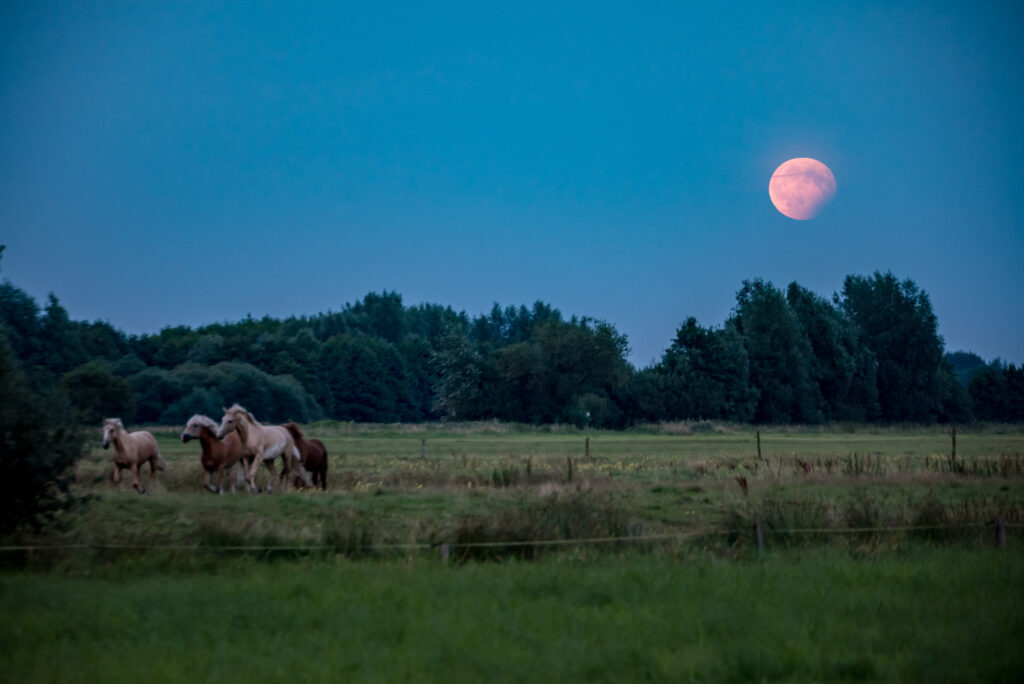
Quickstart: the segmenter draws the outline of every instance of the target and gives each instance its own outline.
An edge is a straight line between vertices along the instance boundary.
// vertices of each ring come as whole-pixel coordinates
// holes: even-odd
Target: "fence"
[[[358,547],[362,551],[439,551],[441,560],[447,562],[455,550],[466,549],[545,547],[557,547],[655,542],[680,542],[690,539],[721,535],[735,536],[735,530],[723,531],[699,531],[627,536],[538,540],[515,540],[476,542],[406,543],[370,544]],[[190,551],[196,553],[304,553],[340,551],[337,545],[230,545],[169,544],[81,544],[23,545],[0,546],[0,553],[43,551]],[[1007,523],[1000,518],[990,523],[951,525],[918,525],[875,527],[785,528],[772,529],[771,534],[856,534],[978,529],[992,529],[994,546],[1000,550],[1006,550],[1006,530],[1024,528],[1024,523]],[[760,556],[765,553],[765,530],[759,515],[751,532]]]

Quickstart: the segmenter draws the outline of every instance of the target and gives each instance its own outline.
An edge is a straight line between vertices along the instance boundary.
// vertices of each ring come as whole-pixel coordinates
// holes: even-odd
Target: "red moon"
[[[823,206],[829,202],[836,193],[836,181],[830,169],[824,164],[812,158],[794,158],[783,163],[774,171],[769,184],[769,195],[775,208],[787,217],[798,220],[807,220],[817,215]]]

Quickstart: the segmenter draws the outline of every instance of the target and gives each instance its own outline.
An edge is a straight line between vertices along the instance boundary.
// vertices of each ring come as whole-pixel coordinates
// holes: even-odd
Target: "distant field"
[[[79,489],[97,497],[84,513],[71,517],[67,530],[46,540],[97,544],[232,545],[300,545],[336,547],[343,555],[389,555],[379,546],[619,536],[672,536],[732,555],[747,553],[754,542],[753,525],[759,515],[770,547],[826,543],[896,545],[919,536],[984,542],[994,533],[983,526],[999,517],[1008,522],[1011,540],[1021,533],[1014,525],[1024,522],[1024,429],[1013,426],[959,433],[956,460],[951,459],[951,435],[943,428],[820,430],[773,429],[761,431],[761,459],[754,429],[704,424],[664,426],[659,431],[583,433],[574,429],[543,430],[496,424],[405,426],[364,426],[322,422],[306,429],[326,443],[330,456],[329,491],[214,496],[200,489],[199,444],[179,442],[177,428],[154,430],[169,466],[152,496],[139,496],[126,486],[117,492],[108,481],[110,454],[95,446],[78,468]],[[779,531],[791,528],[948,526],[946,531],[876,535],[796,536]]]
[[[1024,427],[1007,425],[959,431],[955,460],[950,432],[941,428],[763,429],[759,459],[755,430],[697,422],[630,432],[582,432],[572,428],[539,429],[498,424],[379,426],[322,423],[306,429],[326,443],[330,454],[329,491],[212,495],[200,489],[199,444],[181,444],[177,428],[154,429],[169,467],[148,497],[108,483],[110,455],[95,445],[77,469],[77,491],[93,499],[52,529],[10,540],[31,547],[0,554],[0,670],[7,681],[227,680],[299,678],[461,681],[544,679],[850,680],[854,679],[1019,681],[1024,665],[1017,642],[1024,629]],[[996,550],[996,519],[1006,523],[1006,550]]]

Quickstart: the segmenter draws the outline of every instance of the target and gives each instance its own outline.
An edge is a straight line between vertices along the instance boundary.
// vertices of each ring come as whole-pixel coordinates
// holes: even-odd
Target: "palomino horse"
[[[225,413],[216,435],[220,440],[233,431],[237,431],[244,449],[253,459],[247,474],[248,484],[252,491],[256,491],[255,476],[260,464],[264,463],[271,472],[272,476],[268,491],[272,489],[274,471],[273,460],[280,455],[283,461],[282,486],[287,487],[287,475],[294,466],[308,487],[312,485],[309,474],[302,465],[300,454],[289,431],[281,426],[264,426],[258,422],[252,414],[236,403],[230,409],[224,409]]]
[[[139,475],[139,468],[149,461],[151,471],[150,478],[150,485],[157,480],[156,470],[165,470],[165,462],[160,455],[156,440],[151,433],[145,431],[127,432],[119,418],[109,418],[104,421],[102,446],[105,450],[113,443],[115,451],[113,459],[114,465],[112,480],[120,485],[122,469],[131,469],[133,487],[140,493],[148,493],[141,486]]]
[[[326,479],[328,466],[327,457],[327,451],[325,445],[318,439],[305,439],[301,429],[297,423],[290,422],[281,425],[290,432],[296,445],[299,450],[304,468],[311,473],[314,486],[319,484],[325,492],[327,487]],[[295,481],[296,486],[301,486],[301,481],[297,477]]]
[[[203,468],[203,485],[209,491],[216,494],[223,493],[225,474],[231,479],[231,491],[235,493],[236,485],[245,484],[246,465],[244,461],[239,463],[244,450],[237,432],[231,432],[222,440],[217,439],[218,424],[207,416],[197,414],[190,418],[181,435],[181,440],[186,443],[192,439],[199,439],[202,448],[201,464]],[[211,485],[211,476],[214,472],[218,474],[219,482],[217,486]],[[238,467],[237,477],[232,477],[237,463]]]

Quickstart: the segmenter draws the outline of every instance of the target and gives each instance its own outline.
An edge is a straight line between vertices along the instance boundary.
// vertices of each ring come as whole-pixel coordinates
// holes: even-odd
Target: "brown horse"
[[[328,467],[327,452],[325,445],[318,439],[306,439],[299,425],[293,422],[281,425],[290,432],[296,445],[300,452],[302,464],[311,474],[314,488],[318,483],[325,492],[327,488],[327,471]],[[301,488],[302,482],[299,478],[295,478],[295,485]]]
[[[156,440],[152,434],[145,431],[127,432],[119,418],[109,418],[103,422],[103,440],[102,445],[105,450],[113,443],[115,451],[113,459],[114,465],[112,476],[113,483],[120,485],[121,479],[121,470],[130,468],[133,487],[140,493],[148,493],[148,490],[143,489],[139,477],[139,469],[148,461],[150,465],[150,485],[157,480],[156,470],[164,470],[166,465],[159,452]]]
[[[302,464],[300,454],[289,431],[281,426],[264,426],[257,421],[253,415],[240,405],[236,404],[226,410],[216,435],[220,440],[232,432],[237,431],[244,449],[253,458],[247,474],[247,480],[251,491],[256,491],[255,476],[260,464],[264,463],[272,475],[268,493],[272,488],[274,471],[273,460],[280,455],[284,464],[281,478],[282,486],[286,488],[288,483],[287,476],[294,467],[307,486],[311,486],[310,476]]]
[[[231,479],[231,491],[236,492],[236,485],[245,484],[246,465],[244,461],[240,463],[244,450],[237,432],[231,432],[222,440],[218,440],[216,436],[218,424],[207,416],[197,414],[190,418],[181,435],[182,442],[186,443],[192,439],[199,439],[202,448],[201,463],[203,470],[203,485],[209,491],[216,494],[223,494],[225,474]],[[215,472],[219,478],[218,486],[211,485],[211,476]],[[237,463],[238,475],[232,478]]]

